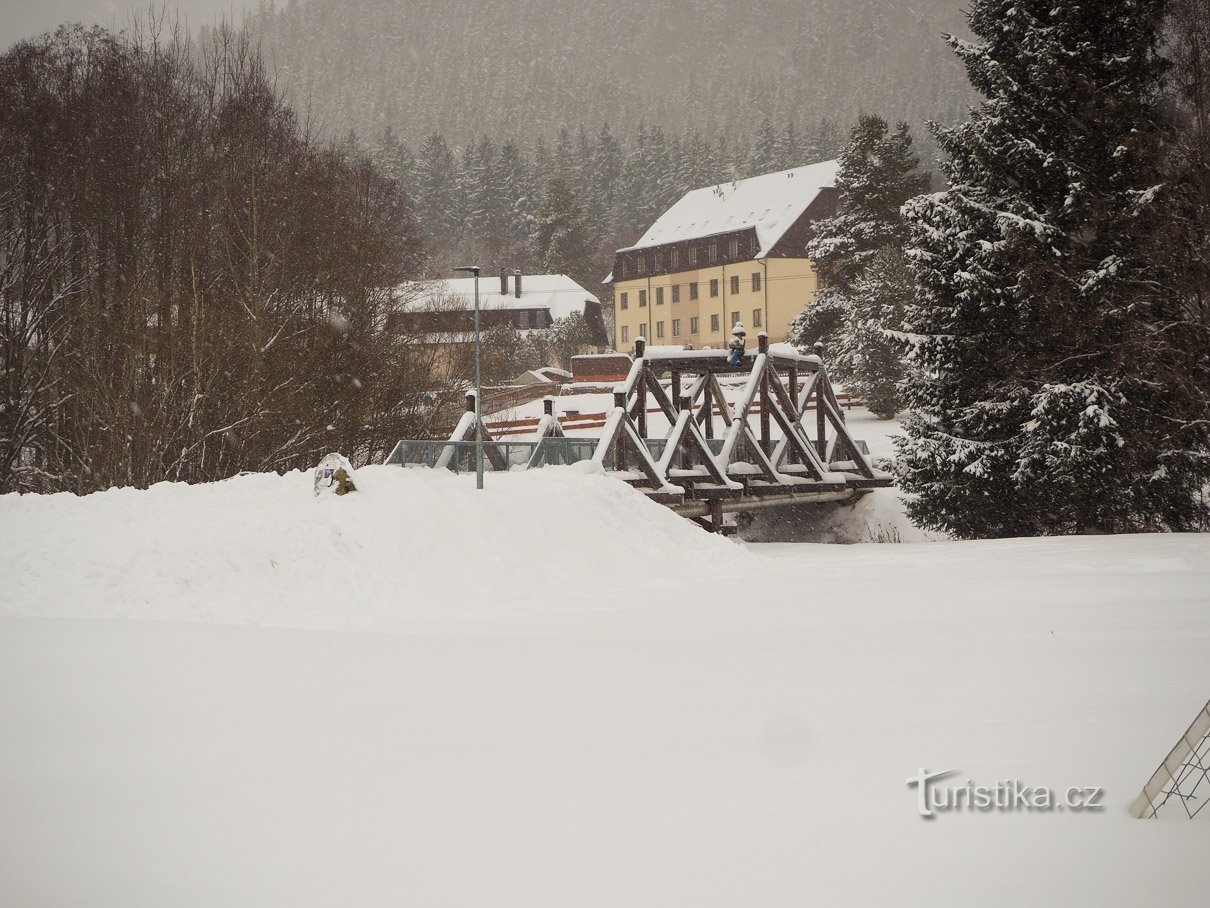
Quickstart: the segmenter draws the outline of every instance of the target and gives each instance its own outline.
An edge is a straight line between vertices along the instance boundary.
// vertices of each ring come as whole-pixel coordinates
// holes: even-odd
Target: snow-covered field
[[[375,467],[359,472],[362,492],[340,499],[311,497],[309,475],[247,476],[214,485],[0,500],[0,904],[117,906],[414,905],[1205,905],[1210,819],[1132,820],[1125,808],[1210,693],[1210,537],[1166,536],[847,546],[743,545],[707,535],[613,480],[566,468],[497,476],[478,494],[470,478]],[[1104,788],[1104,811],[1086,813],[950,813],[922,820],[906,780],[921,770],[959,769],[958,781]]]

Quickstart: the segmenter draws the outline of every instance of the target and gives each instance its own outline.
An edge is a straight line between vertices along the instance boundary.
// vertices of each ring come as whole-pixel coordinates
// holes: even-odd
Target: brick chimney
[[[519,269],[514,271],[515,291],[515,297],[519,299],[522,294],[522,273]]]
[[[500,292],[501,296],[507,296],[508,292],[508,276],[505,268],[501,267],[499,274],[500,284]]]

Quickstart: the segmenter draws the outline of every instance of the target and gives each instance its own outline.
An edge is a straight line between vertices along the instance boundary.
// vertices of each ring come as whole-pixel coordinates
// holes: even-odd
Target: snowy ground
[[[1210,538],[1195,535],[863,546],[745,546],[707,535],[613,480],[565,469],[489,477],[484,494],[467,478],[374,467],[359,474],[364,491],[344,499],[310,497],[308,475],[250,476],[210,486],[108,492],[86,498],[0,496],[0,905],[420,905],[1203,905],[1210,822],[1132,820],[1124,809],[1210,693]],[[963,813],[922,820],[906,780],[920,769],[960,769],[959,780],[1105,788],[1105,811],[1092,813]]]

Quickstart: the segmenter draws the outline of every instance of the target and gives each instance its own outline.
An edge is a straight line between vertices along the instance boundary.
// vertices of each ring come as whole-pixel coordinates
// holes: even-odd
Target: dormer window
[[[646,260],[645,256],[639,256],[637,260],[637,274],[646,274]]]

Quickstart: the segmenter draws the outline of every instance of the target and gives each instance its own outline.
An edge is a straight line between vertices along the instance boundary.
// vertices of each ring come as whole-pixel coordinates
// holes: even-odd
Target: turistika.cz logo
[[[960,786],[947,786],[935,784],[940,780],[958,773],[957,769],[930,773],[927,769],[920,768],[917,775],[907,778],[907,786],[916,786],[918,812],[922,817],[931,818],[940,812],[955,812],[965,810],[985,812],[1093,812],[1103,810],[1103,788],[1074,786],[1061,791],[1045,787],[1028,786],[1017,780],[1001,780],[990,786],[976,784],[969,778]]]

